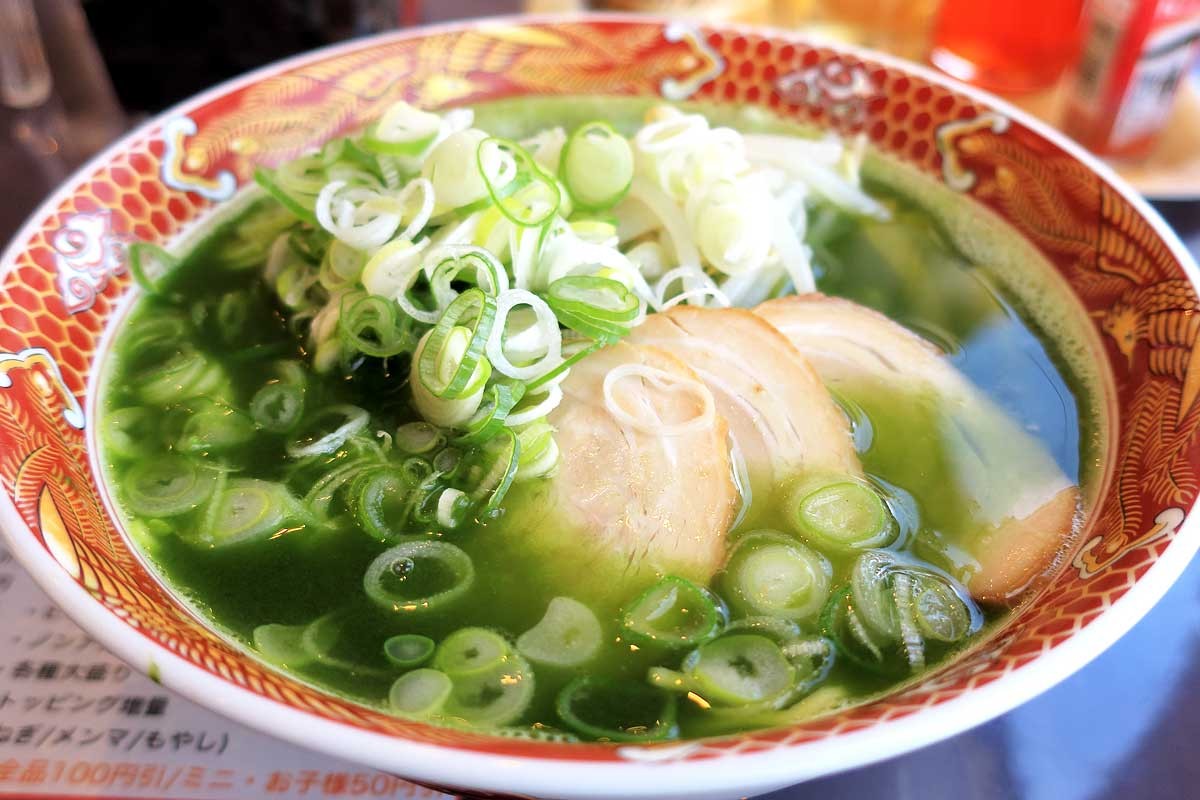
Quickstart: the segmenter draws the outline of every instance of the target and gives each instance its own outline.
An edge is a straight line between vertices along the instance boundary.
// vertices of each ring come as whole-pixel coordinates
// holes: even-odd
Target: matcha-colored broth
[[[369,564],[390,545],[373,539],[352,521],[329,525],[306,523],[264,541],[218,547],[179,533],[203,524],[194,514],[148,523],[129,513],[126,518],[169,585],[224,632],[249,647],[256,627],[269,623],[302,625],[329,614],[340,638],[332,655],[346,666],[300,666],[295,672],[329,689],[370,704],[384,705],[390,683],[401,672],[383,659],[382,641],[398,633],[424,634],[438,642],[465,625],[493,628],[513,639],[536,624],[554,596],[575,594],[580,582],[603,580],[583,564],[546,564],[522,555],[519,532],[505,526],[504,518],[486,525],[469,523],[446,537],[470,555],[477,577],[466,594],[447,609],[418,614],[384,611],[365,597],[362,586]],[[878,222],[830,216],[817,247],[820,289],[874,306],[950,348],[956,362],[1006,410],[1044,441],[1068,476],[1077,477],[1080,454],[1079,420],[1073,394],[1053,355],[979,270],[954,247],[931,214],[889,185],[870,185],[895,213],[892,221]],[[117,340],[102,397],[107,412],[137,404],[138,363],[128,344],[144,325],[169,314],[185,321],[177,346],[201,352],[229,375],[222,402],[244,410],[280,359],[307,357],[276,303],[261,286],[257,268],[232,269],[222,262],[234,230],[267,207],[260,203],[232,228],[217,231],[191,252],[173,288],[180,299],[140,299]],[[866,390],[850,398],[866,414],[869,446],[860,454],[871,476],[911,493],[919,519],[896,543],[945,569],[954,567],[942,534],[966,513],[934,442],[938,410],[917,400],[895,402]],[[589,593],[606,638],[599,656],[580,669],[536,666],[536,698],[521,723],[562,727],[552,707],[556,693],[572,678],[585,673],[642,681],[650,665],[678,666],[681,656],[621,640],[617,622],[620,607],[632,598]],[[391,431],[414,416],[407,406],[406,363],[361,366],[352,377],[308,374],[308,408],[351,402],[371,412],[369,431]],[[478,125],[500,135],[520,137],[548,124],[572,125],[602,116],[628,132],[636,125],[646,101],[501,102],[479,108]],[[261,432],[220,456],[235,477],[291,481],[302,498],[308,477],[288,470],[284,435]],[[894,682],[840,660],[826,683],[829,706],[871,696]],[[681,719],[682,735],[702,735],[785,721],[783,715],[758,718],[708,716],[684,701]],[[154,406],[158,453],[169,453],[194,401]],[[246,299],[245,322],[234,336],[226,336],[214,320],[223,296],[240,292]],[[753,113],[712,109],[715,120],[747,129],[787,129],[782,124]],[[122,475],[143,456],[130,457],[105,450],[110,481],[121,498]],[[780,508],[756,508],[755,525],[790,530]],[[852,559],[831,553],[835,588],[845,583]],[[930,648],[931,663],[950,653],[950,648]]]

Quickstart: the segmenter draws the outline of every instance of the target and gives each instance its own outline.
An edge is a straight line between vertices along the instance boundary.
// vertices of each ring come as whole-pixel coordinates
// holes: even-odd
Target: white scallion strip
[[[518,427],[544,417],[557,407],[563,401],[563,391],[556,381],[549,385],[540,400],[533,405],[514,413],[510,413],[504,424],[509,427]]]
[[[536,270],[538,266],[544,232],[540,228],[509,226],[510,248],[514,288],[528,290],[532,289]],[[557,218],[549,224],[554,225],[561,221]]]
[[[408,216],[410,221],[398,238],[411,240],[427,226],[432,215],[435,205],[435,197],[432,183],[424,178],[416,178],[408,183],[395,199],[401,208],[407,211],[412,204],[413,196],[419,193],[420,200],[416,207],[415,212]]]
[[[817,290],[812,269],[810,250],[802,241],[783,207],[774,207],[771,212],[771,243],[774,247],[779,260],[791,279],[796,293],[808,293]]]
[[[662,246],[655,240],[648,240],[640,243],[629,249],[625,254],[628,260],[635,265],[643,277],[647,279],[653,279],[661,277],[667,271],[667,256]]]
[[[696,305],[703,305],[704,298],[712,298],[720,307],[729,307],[731,304],[728,298],[704,271],[695,266],[685,265],[670,270],[660,277],[654,288],[654,306],[656,310],[662,311],[684,302]],[[668,296],[669,289],[677,282],[681,284],[680,292]]]
[[[700,264],[700,254],[693,239],[683,212],[661,188],[642,176],[634,177],[628,196],[642,202],[660,222],[673,249],[676,262],[680,264]]]
[[[298,458],[329,453],[338,449],[346,440],[366,427],[369,421],[369,415],[367,411],[356,406],[345,404],[330,406],[326,413],[345,415],[345,422],[332,431],[308,444],[289,443],[286,448],[288,455]]]
[[[798,137],[774,134],[743,134],[746,156],[751,162],[772,164],[786,170],[793,161],[802,160],[832,168],[838,165],[846,151],[842,141],[832,133],[820,139],[806,139]]]
[[[519,143],[527,150],[538,164],[552,175],[557,173],[562,150],[568,138],[565,130],[561,127],[554,127],[541,130],[533,136]]]
[[[456,526],[457,522],[454,515],[455,505],[460,498],[467,497],[463,491],[453,488],[445,488],[438,497],[436,518],[440,526],[447,528],[452,528]]]
[[[603,394],[605,407],[614,418],[626,425],[647,434],[658,436],[680,436],[698,432],[711,428],[715,421],[715,404],[711,391],[702,382],[678,376],[651,366],[640,364],[623,364],[612,369],[606,374],[603,383]],[[658,417],[648,403],[642,403],[647,414],[638,415],[632,412],[617,399],[616,392],[618,383],[630,379],[640,380],[646,386],[665,393],[690,393],[700,401],[700,410],[694,418],[668,424]],[[653,415],[655,419],[647,419],[646,415]]]
[[[342,300],[351,289],[343,288],[332,293],[327,303],[313,316],[309,329],[309,335],[312,343],[317,344],[333,338],[336,334],[341,312]]]
[[[758,270],[764,263],[770,250],[771,196],[761,173],[754,173],[734,180],[722,179],[713,181],[690,194],[685,207],[685,214],[703,257],[717,271],[731,275]]]
[[[393,104],[385,111],[376,124],[374,132],[375,137],[385,142],[401,144],[418,143],[435,137],[442,129],[443,121],[438,115],[418,109],[406,102],[401,101]]]
[[[475,284],[487,293],[496,296],[509,289],[507,270],[485,249],[469,245],[454,245],[431,251],[426,260],[424,270],[429,275],[432,293],[439,309],[445,309],[459,294],[450,285],[463,271],[474,270]]]
[[[370,188],[349,185],[345,181],[335,180],[325,185],[317,196],[315,212],[319,224],[328,232],[348,245],[362,251],[370,251],[381,247],[391,239],[401,223],[401,207],[394,198],[387,198]]]
[[[429,243],[428,238],[415,243],[400,239],[389,243],[375,252],[364,267],[361,276],[362,285],[373,295],[395,298],[405,312],[422,322],[433,324],[440,318],[440,313],[433,311],[428,312],[415,308],[405,296],[419,275],[422,267],[421,255]]]
[[[552,437],[534,461],[521,465],[514,478],[521,481],[545,476],[551,473],[558,463],[560,452],[556,439]]]
[[[496,314],[491,334],[486,345],[486,354],[494,369],[507,376],[520,380],[532,380],[554,369],[561,361],[561,333],[557,318],[545,301],[528,291],[520,289],[511,289],[498,296]],[[513,364],[505,353],[504,340],[507,319],[512,309],[519,306],[529,306],[536,313],[536,324],[541,335],[541,342],[545,348],[544,355],[531,363],[520,365]]]
[[[700,139],[708,128],[707,120],[699,114],[684,114],[670,107],[663,106],[655,109],[658,119],[643,126],[635,136],[634,141],[636,148],[643,153],[654,155],[676,151],[687,147]]]

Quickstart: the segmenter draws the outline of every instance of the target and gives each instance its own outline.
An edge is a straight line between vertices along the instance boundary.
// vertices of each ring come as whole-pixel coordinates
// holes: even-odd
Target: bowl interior
[[[899,751],[998,714],[1081,665],[1143,613],[1188,561],[1198,542],[1183,526],[1200,484],[1197,336],[1194,264],[1152,212],[1079,150],[1009,108],[901,62],[751,30],[713,29],[637,17],[572,21],[506,21],[395,35],[355,43],[276,65],[190,100],[135,132],[89,164],[36,213],[0,261],[0,518],[18,556],[59,601],[135,666],[159,671],[167,683],[244,721],[311,745],[338,751],[338,737],[365,747],[353,756],[421,776],[411,752],[388,749],[395,738],[495,758],[532,757],[559,763],[645,765],[645,751],[604,745],[535,742],[443,729],[392,717],[327,694],[264,666],[210,630],[156,579],[114,521],[92,447],[97,363],[131,287],[125,247],[133,238],[168,244],[209,218],[251,181],[255,166],[278,163],[364,124],[397,98],[433,107],[533,95],[623,95],[761,108],[805,124],[867,138],[890,168],[917,175],[939,197],[955,197],[963,219],[989,220],[1016,234],[1028,254],[1046,263],[1043,277],[1057,301],[1037,309],[1048,328],[1070,315],[1073,347],[1095,370],[1090,399],[1099,419],[1089,478],[1088,519],[1075,552],[1009,624],[966,657],[883,699],[794,726],[657,749],[656,760],[681,764],[718,755],[777,754],[870,731],[875,742],[837,760],[780,767],[776,775],[798,778]]]

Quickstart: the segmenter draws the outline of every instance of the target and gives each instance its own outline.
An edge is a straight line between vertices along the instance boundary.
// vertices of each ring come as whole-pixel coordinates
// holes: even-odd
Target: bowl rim
[[[693,761],[672,761],[671,756],[697,746],[690,742],[645,748],[623,747],[641,754],[622,762],[502,755],[482,750],[424,743],[367,731],[305,712],[251,692],[191,664],[121,620],[69,576],[37,540],[5,492],[0,497],[0,528],[15,557],[58,606],[109,650],[142,672],[155,672],[163,686],[244,726],[307,748],[432,784],[554,797],[594,797],[599,786],[606,797],[644,797],[648,785],[664,796],[693,797],[764,791],[882,761],[950,737],[984,723],[1041,694],[1089,663],[1138,622],[1175,582],[1200,547],[1200,513],[1191,508],[1169,545],[1121,597],[1063,642],[986,685],[898,719],[881,720],[861,729],[818,740],[750,752],[729,752],[712,760],[725,763],[736,758],[738,769],[706,769]],[[66,178],[29,216],[0,254],[0,271],[6,272],[42,221],[75,192],[88,175],[171,118],[270,76],[311,62],[388,43],[463,30],[533,24],[616,22],[665,26],[677,20],[669,16],[622,13],[575,13],[571,14],[515,14],[402,29],[330,45],[276,61],[220,83],[157,113],[100,151]],[[790,42],[818,46],[891,68],[952,90],[1015,121],[1089,168],[1136,210],[1162,240],[1195,289],[1200,292],[1200,269],[1189,251],[1156,210],[1108,166],[1056,129],[1008,102],[915,62],[801,32],[769,26],[696,22],[696,27],[725,34],[758,34]]]

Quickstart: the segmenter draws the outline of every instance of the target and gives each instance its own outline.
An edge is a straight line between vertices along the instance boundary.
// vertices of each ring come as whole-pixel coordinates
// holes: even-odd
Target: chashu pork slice
[[[687,364],[711,389],[719,412],[728,422],[731,435],[745,462],[756,505],[775,488],[795,477],[816,472],[850,475],[862,474],[846,415],[841,412],[812,366],[784,336],[749,310],[730,308],[724,309],[678,306],[650,316],[632,331],[628,340],[664,349]]]
[[[1042,444],[996,406],[928,341],[871,309],[846,300],[814,293],[777,299],[760,305],[755,312],[783,333],[811,362],[824,381],[844,396],[887,413],[891,409],[925,409],[932,437],[911,450],[912,469],[930,484],[948,480],[964,507],[965,528],[952,535],[947,554],[961,558],[960,576],[978,600],[1007,603],[1056,562],[1072,534],[1078,520],[1079,491]],[[943,509],[922,509],[936,517]],[[940,459],[940,473],[929,466]]]
[[[656,348],[618,343],[591,354],[573,367],[562,385],[564,400],[549,416],[560,452],[560,463],[552,477],[516,484],[509,507],[523,538],[577,583],[576,593],[590,597],[627,597],[633,585],[644,584],[660,574],[675,574],[706,584],[724,561],[726,536],[739,502],[731,466],[726,424],[697,376],[679,360]]]

